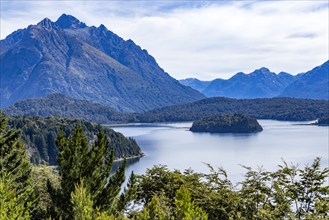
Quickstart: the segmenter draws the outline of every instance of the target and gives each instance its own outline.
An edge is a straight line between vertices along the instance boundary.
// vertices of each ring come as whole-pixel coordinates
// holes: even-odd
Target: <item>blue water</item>
[[[137,142],[145,154],[143,158],[134,161],[127,167],[127,175],[133,171],[138,174],[144,173],[146,169],[159,164],[167,165],[170,170],[176,169],[183,170],[190,168],[198,172],[209,172],[208,167],[203,163],[208,163],[215,167],[221,166],[227,171],[229,178],[235,182],[242,181],[245,170],[240,165],[250,166],[254,168],[261,166],[267,170],[272,171],[276,169],[283,159],[290,163],[298,164],[302,167],[307,163],[311,163],[315,157],[322,157],[322,166],[328,166],[329,142],[329,127],[323,127],[303,125],[297,125],[299,122],[285,122],[269,120],[258,120],[264,129],[262,132],[254,134],[223,134],[193,133],[188,130],[192,123],[138,124],[134,124],[123,126],[109,126],[116,131],[120,132],[126,136],[134,138]]]

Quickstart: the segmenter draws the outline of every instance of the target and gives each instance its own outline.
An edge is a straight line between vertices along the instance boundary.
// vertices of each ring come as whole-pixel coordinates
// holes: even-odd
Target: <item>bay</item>
[[[193,169],[194,171],[207,173],[209,170],[205,163],[208,163],[215,167],[221,166],[227,171],[229,179],[235,182],[242,181],[245,170],[241,165],[249,166],[254,168],[261,167],[267,170],[272,171],[276,169],[283,159],[289,163],[299,164],[302,168],[306,163],[310,163],[317,157],[322,157],[322,166],[328,166],[329,136],[329,127],[302,125],[306,122],[286,122],[270,120],[258,120],[264,129],[262,132],[253,134],[223,134],[195,133],[188,131],[193,122],[175,123],[161,123],[120,125],[110,126],[114,130],[120,132],[128,137],[133,137],[137,142],[145,154],[142,158],[130,160],[127,167],[127,175],[133,171],[137,174],[141,174],[145,172],[147,168],[160,164],[168,166],[170,170],[177,169],[183,171],[189,168]]]

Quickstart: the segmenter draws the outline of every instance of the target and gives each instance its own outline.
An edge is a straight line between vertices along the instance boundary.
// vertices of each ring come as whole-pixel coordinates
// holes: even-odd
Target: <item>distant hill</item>
[[[141,113],[124,113],[118,112],[111,108],[100,104],[82,100],[78,100],[58,94],[54,94],[46,97],[21,101],[5,109],[5,113],[9,115],[56,116],[87,119],[96,122],[106,124],[110,123],[143,122],[159,122],[182,121],[193,121],[205,117],[212,116],[224,113],[227,114],[240,113],[258,119],[267,119],[299,121],[315,120],[329,114],[329,102],[326,100],[316,100],[288,98],[271,98],[249,99],[235,99],[219,97],[209,98],[195,102],[161,108]]]
[[[329,60],[323,64],[301,75],[299,78],[284,89],[280,96],[285,97],[305,98],[316,99],[324,99],[329,100]]]
[[[208,97],[214,97],[245,98],[261,98],[284,97],[319,99],[329,99],[329,72],[328,61],[323,64],[306,73],[301,73],[294,76],[284,72],[276,74],[264,67],[256,70],[254,72],[247,74],[241,72],[226,80],[222,79],[217,79],[210,81],[203,81],[193,78],[189,78],[179,81],[184,85],[194,88]]]
[[[5,107],[24,99],[40,97],[55,93],[60,93],[78,99],[87,100],[104,104],[120,111],[143,111],[170,105],[189,102],[205,98],[202,94],[188,87],[182,85],[161,68],[153,57],[131,40],[124,40],[109,30],[103,25],[97,27],[89,26],[70,15],[63,14],[57,21],[53,22],[47,18],[41,21],[36,25],[30,25],[26,28],[15,31],[0,42],[0,62],[5,63],[0,70],[1,80],[0,93],[1,107]]]
[[[9,115],[18,116],[22,115],[37,116],[47,117],[48,116],[54,116],[70,118],[81,118],[99,123],[125,122],[129,121],[130,114],[119,112],[112,108],[98,103],[94,103],[86,100],[80,100],[68,97],[61,94],[52,94],[45,97],[24,100],[16,103],[4,109],[4,112]]]
[[[22,139],[33,163],[46,163],[52,165],[56,165],[57,150],[55,143],[57,135],[62,127],[68,136],[77,125],[82,125],[91,145],[94,140],[95,140],[97,132],[101,130],[104,131],[108,138],[110,143],[109,150],[114,149],[115,151],[115,158],[118,159],[126,157],[131,157],[140,156],[143,154],[140,148],[134,140],[130,138],[126,138],[120,133],[118,133],[107,127],[103,126],[80,119],[72,119],[53,117],[9,117],[8,123],[11,127],[21,129],[22,131]]]
[[[288,121],[302,121],[315,120],[329,114],[329,102],[325,100],[297,99],[293,98],[270,98],[248,99],[235,99],[219,97],[215,97],[213,98],[209,98],[194,102],[180,105],[166,107],[138,114],[136,120],[142,122],[167,122],[188,121],[192,121],[207,117],[215,116],[219,114],[228,114],[239,113],[253,118],[262,119],[268,119]]]

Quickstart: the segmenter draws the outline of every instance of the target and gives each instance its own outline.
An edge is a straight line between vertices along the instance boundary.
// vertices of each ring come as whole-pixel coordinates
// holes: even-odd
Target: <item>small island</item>
[[[251,118],[240,114],[234,114],[232,115],[220,115],[211,117],[207,117],[193,122],[193,124],[191,128],[190,127],[190,131],[194,132],[198,132],[221,133],[250,133],[259,132],[263,130],[263,129],[256,119]]]

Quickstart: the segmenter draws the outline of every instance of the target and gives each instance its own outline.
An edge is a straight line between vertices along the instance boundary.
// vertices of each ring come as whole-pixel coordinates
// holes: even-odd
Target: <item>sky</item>
[[[156,0],[140,1],[83,1],[75,0],[67,1],[61,0],[53,1],[41,0],[37,1],[27,0],[1,0],[0,28],[1,40],[17,29],[24,28],[31,24],[35,24],[46,17],[55,22],[62,13],[71,14],[89,26],[103,24],[109,29],[126,40],[131,39],[137,44],[149,52],[163,69],[176,79],[192,77],[204,80],[211,80],[217,78],[228,78],[239,72],[249,73],[262,67],[266,67],[277,73],[284,71],[293,75],[310,70],[316,66],[320,65],[329,59],[329,11],[328,0],[260,1],[192,1],[169,0],[165,1]]]

